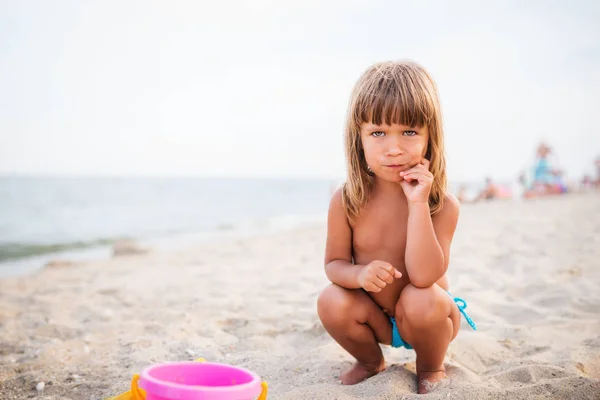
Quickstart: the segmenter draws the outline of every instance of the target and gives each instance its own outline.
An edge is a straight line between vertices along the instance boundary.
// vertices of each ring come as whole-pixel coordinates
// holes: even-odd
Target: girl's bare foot
[[[377,374],[385,369],[385,363],[383,358],[379,366],[375,368],[367,366],[358,362],[357,362],[349,369],[340,375],[339,379],[343,385],[353,385],[363,381],[368,378]]]
[[[436,371],[420,371],[417,373],[418,385],[418,394],[426,394],[433,390],[434,386],[441,381],[446,378],[445,370],[444,369]]]

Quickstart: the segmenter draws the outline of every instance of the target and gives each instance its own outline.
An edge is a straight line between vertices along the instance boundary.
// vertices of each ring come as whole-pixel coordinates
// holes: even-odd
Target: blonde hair
[[[395,123],[413,127],[427,127],[429,134],[426,157],[430,162],[430,171],[434,177],[429,198],[431,216],[436,214],[442,209],[447,183],[441,111],[435,82],[424,68],[414,62],[399,61],[377,63],[368,68],[359,79],[354,88],[349,105],[345,130],[345,146],[347,165],[347,179],[342,192],[346,213],[350,221],[354,220],[367,203],[375,181],[368,171],[360,135],[361,123],[385,124],[390,125]]]

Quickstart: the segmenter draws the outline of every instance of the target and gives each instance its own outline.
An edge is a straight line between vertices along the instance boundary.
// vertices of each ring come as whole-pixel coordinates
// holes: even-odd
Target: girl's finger
[[[393,273],[391,273],[384,269],[379,269],[377,272],[377,277],[389,284],[393,283]]]
[[[372,284],[370,284],[365,286],[365,290],[376,293],[380,292],[382,289]]]
[[[411,173],[416,172],[417,171],[413,168],[410,169],[405,171],[400,172],[400,176],[405,176]]]
[[[385,288],[387,285],[387,283],[381,279],[377,277],[375,277],[372,281],[372,283],[376,286],[381,289]]]
[[[421,164],[418,164],[405,171],[401,171],[400,174],[401,175],[405,175],[411,173],[411,172],[426,171],[425,166]]]
[[[433,178],[425,174],[419,173],[414,173],[404,177],[405,180],[409,182],[413,180],[417,180],[420,184],[430,184],[433,180]]]
[[[433,179],[433,175],[428,171],[424,170],[420,170],[418,171],[413,171],[409,173],[402,174],[402,176],[409,176],[416,175],[421,176],[426,179],[429,178],[429,179]]]
[[[420,181],[424,179],[423,174],[419,172],[411,172],[413,173],[405,174],[403,179],[410,180],[408,179],[413,180],[413,179],[418,180]]]

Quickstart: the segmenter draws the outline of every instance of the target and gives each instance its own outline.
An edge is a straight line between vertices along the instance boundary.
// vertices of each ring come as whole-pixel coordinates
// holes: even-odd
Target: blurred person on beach
[[[459,203],[447,190],[446,166],[441,112],[436,85],[424,68],[413,62],[383,62],[371,66],[361,76],[353,89],[346,121],[345,140],[347,167],[347,181],[333,195],[330,203],[325,258],[325,272],[331,283],[320,293],[317,304],[319,316],[328,334],[356,359],[354,365],[339,376],[342,384],[356,384],[384,370],[385,363],[380,344],[416,350],[418,393],[428,393],[435,383],[445,378],[444,358],[449,344],[458,334],[462,314],[475,330],[475,325],[464,311],[465,301],[450,295],[447,274],[450,249],[459,214]]]
[[[589,190],[595,187],[595,183],[596,183],[592,178],[591,176],[586,174],[583,178],[580,185],[581,189],[585,191]]]
[[[556,167],[550,157],[552,154],[552,149],[544,143],[540,143],[537,149],[535,162],[533,168],[533,181],[531,186],[526,193],[525,197],[530,198],[565,193],[567,188],[562,175],[562,171]]]
[[[485,178],[485,186],[480,192],[474,200],[474,202],[482,200],[503,199],[507,199],[512,197],[511,189],[506,186],[494,183],[490,177]]]
[[[495,185],[490,177],[485,178],[485,185],[484,187],[477,196],[474,200],[474,201],[485,200],[490,200],[498,197],[498,189],[496,185]]]
[[[517,199],[524,199],[526,193],[528,189],[527,175],[526,171],[521,171],[515,183],[514,190],[515,193],[514,198]]]

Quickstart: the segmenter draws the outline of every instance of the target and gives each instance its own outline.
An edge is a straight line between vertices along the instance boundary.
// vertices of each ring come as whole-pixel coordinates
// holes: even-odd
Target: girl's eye
[[[381,131],[377,131],[372,133],[372,136],[377,137],[381,137],[385,136],[385,133]]]
[[[405,131],[402,133],[406,136],[414,136],[418,133],[415,131]]]

